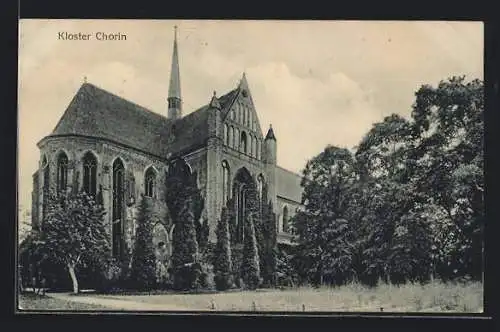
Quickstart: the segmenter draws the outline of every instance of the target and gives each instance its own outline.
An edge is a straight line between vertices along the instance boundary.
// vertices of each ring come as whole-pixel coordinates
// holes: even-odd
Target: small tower
[[[278,214],[277,194],[276,179],[277,157],[277,149],[276,138],[273,129],[271,124],[264,140],[263,148],[267,182],[268,198],[272,203],[273,207],[274,213]]]
[[[174,39],[172,61],[170,77],[170,81],[168,95],[168,118],[174,120],[182,117],[182,104],[181,91],[180,76],[178,55],[177,36],[177,25],[174,28]]]
[[[265,152],[265,159],[266,163],[276,165],[277,161],[277,153],[276,138],[271,124],[266,135],[264,142]]]

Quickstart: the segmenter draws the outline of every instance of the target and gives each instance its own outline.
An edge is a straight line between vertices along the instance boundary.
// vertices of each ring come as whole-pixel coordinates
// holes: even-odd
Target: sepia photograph
[[[472,314],[484,312],[484,36],[484,23],[471,21],[363,21],[20,19],[19,26],[18,95],[18,155],[16,279],[16,313],[72,312],[101,313],[173,312],[214,313],[397,313]]]

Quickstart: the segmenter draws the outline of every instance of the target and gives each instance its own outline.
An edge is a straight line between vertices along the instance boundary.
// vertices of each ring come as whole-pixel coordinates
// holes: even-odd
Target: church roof
[[[208,118],[210,106],[206,105],[191,113],[175,121],[165,117],[89,83],[84,83],[73,98],[62,117],[50,136],[78,135],[106,139],[125,145],[162,158],[166,157],[168,153],[180,153],[188,149],[204,145],[208,136]],[[226,110],[228,103],[234,99],[235,89],[227,94],[219,98],[222,110]]]
[[[303,188],[300,186],[302,177],[300,175],[285,169],[277,165],[276,170],[276,191],[278,196],[282,197],[300,204],[301,203]]]

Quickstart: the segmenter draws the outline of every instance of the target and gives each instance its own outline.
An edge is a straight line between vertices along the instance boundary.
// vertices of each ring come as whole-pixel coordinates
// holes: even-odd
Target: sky
[[[135,20],[20,20],[19,47],[18,154],[19,176],[18,187],[19,203],[23,210],[31,208],[32,175],[37,168],[40,155],[36,143],[52,131],[84,80],[163,115],[167,114],[167,96],[175,25],[177,25],[183,105],[183,113],[187,114],[210,101],[214,91],[220,96],[235,88],[245,71],[264,136],[271,123],[278,142],[278,165],[300,174],[307,160],[318,154],[329,144],[353,149],[373,124],[392,113],[409,117],[416,90],[423,84],[437,85],[439,81],[455,75],[465,75],[468,80],[483,79],[483,27],[482,22],[376,21],[215,21]],[[99,41],[94,38],[97,32],[126,34],[126,41]],[[59,32],[92,34],[91,40],[59,40]]]

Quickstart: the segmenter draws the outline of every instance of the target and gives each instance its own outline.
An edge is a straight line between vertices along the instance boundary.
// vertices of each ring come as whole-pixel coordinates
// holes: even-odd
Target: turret
[[[182,117],[182,104],[181,91],[180,76],[178,55],[177,38],[177,27],[175,25],[173,50],[171,70],[170,77],[170,81],[168,95],[168,118],[174,120]]]
[[[264,141],[265,157],[265,162],[269,164],[273,164],[276,165],[277,161],[277,151],[276,138],[271,124],[270,126]]]

